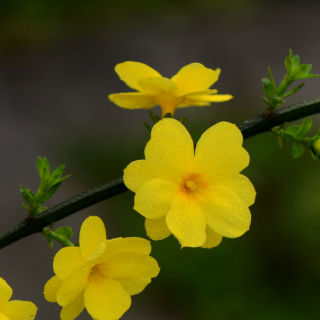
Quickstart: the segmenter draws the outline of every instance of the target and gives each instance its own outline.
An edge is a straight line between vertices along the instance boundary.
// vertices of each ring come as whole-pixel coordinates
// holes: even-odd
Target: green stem
[[[109,198],[122,193],[128,190],[123,182],[123,178],[121,177],[89,190],[47,210],[41,213],[34,219],[26,219],[0,235],[0,249],[5,247],[16,241],[34,233],[41,232],[43,228],[70,215]],[[320,113],[320,97],[316,99],[305,101],[292,106],[280,109],[269,115],[265,113],[246,121],[238,127],[242,132],[244,139],[246,139],[261,133],[270,131],[273,127],[278,126],[286,122],[291,122],[315,114]]]
[[[42,233],[46,236],[48,236],[49,233],[51,237],[62,244],[64,246],[62,247],[73,246],[75,245],[69,240],[62,236],[61,236],[47,228],[44,228],[42,231]]]

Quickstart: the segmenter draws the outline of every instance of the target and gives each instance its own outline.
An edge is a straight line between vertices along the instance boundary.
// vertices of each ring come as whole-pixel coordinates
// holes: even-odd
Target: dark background
[[[81,1],[1,0],[0,5],[0,132],[1,154],[0,162],[1,232],[25,218],[26,212],[21,206],[20,184],[36,192],[39,182],[36,166],[36,156],[47,156],[53,168],[66,163],[65,173],[72,175],[47,205],[52,206],[90,188],[122,175],[123,170],[131,161],[143,158],[143,150],[149,136],[141,122],[151,122],[145,110],[128,111],[108,102],[108,94],[129,91],[114,72],[114,65],[129,60],[146,63],[168,78],[182,67],[192,62],[202,62],[206,67],[223,69],[220,79],[214,86],[219,92],[235,95],[232,101],[201,108],[178,109],[176,117],[187,116],[186,126],[196,141],[207,128],[221,120],[239,124],[263,111],[261,79],[267,76],[267,66],[272,68],[277,84],[285,74],[284,60],[289,48],[300,55],[302,62],[314,64],[313,73],[320,73],[319,15],[320,5],[306,1],[298,6],[291,1],[218,0],[178,1],[164,0]],[[134,296],[132,306],[122,319],[138,320],[281,320],[320,319],[320,209],[319,194],[320,162],[312,160],[308,150],[302,158],[294,160],[291,155],[292,143],[288,142],[280,149],[273,134],[263,134],[245,141],[244,145],[251,155],[251,164],[244,172],[252,181],[258,193],[256,202],[252,207],[252,229],[239,239],[224,239],[219,247],[212,249],[181,249],[174,237],[158,242],[152,242],[152,256],[156,258],[162,271],[141,294]],[[0,251],[0,274],[14,289],[13,299],[31,300],[40,308],[36,319],[59,320],[60,306],[44,301],[42,292],[45,282],[53,275],[52,259],[61,246],[57,243],[50,249],[42,234],[28,237]],[[81,222],[89,215],[98,215],[105,221],[108,238],[134,236],[146,237],[142,217],[132,209],[134,193],[128,192],[89,208],[57,223],[56,227],[66,225],[74,227],[76,243]],[[288,99],[287,105],[319,96],[319,79],[309,79],[301,91]],[[78,319],[91,319],[84,311]],[[320,127],[317,115],[313,131]],[[153,111],[160,114],[157,106]]]

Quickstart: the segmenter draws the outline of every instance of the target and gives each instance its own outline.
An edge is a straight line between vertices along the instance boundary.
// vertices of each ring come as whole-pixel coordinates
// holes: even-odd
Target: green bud
[[[312,150],[319,158],[320,156],[320,139],[316,139],[318,140],[313,141],[311,145]]]

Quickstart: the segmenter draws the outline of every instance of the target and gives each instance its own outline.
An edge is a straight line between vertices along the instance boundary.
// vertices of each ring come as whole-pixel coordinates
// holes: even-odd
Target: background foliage
[[[271,67],[278,85],[285,72],[283,61],[290,47],[305,62],[314,64],[313,73],[320,73],[318,13],[320,6],[306,2],[300,6],[288,1],[163,1],[66,1],[14,0],[0,3],[0,133],[1,149],[0,192],[2,200],[0,232],[23,219],[27,213],[20,206],[22,199],[19,190],[21,184],[35,191],[39,184],[35,158],[46,156],[53,165],[66,164],[65,175],[72,175],[46,205],[51,206],[89,188],[121,175],[124,167],[132,161],[143,157],[143,149],[149,138],[142,121],[150,122],[146,111],[126,111],[108,102],[108,94],[127,90],[112,69],[117,63],[128,60],[141,61],[153,67],[165,76],[172,77],[183,65],[198,61],[209,67],[223,69],[216,87],[220,93],[231,93],[236,97],[232,101],[205,108],[179,109],[176,117],[187,116],[186,126],[196,141],[207,128],[221,120],[239,123],[263,111],[261,78],[267,77],[267,66]],[[133,298],[133,305],[122,319],[150,319],[281,320],[319,319],[320,245],[319,163],[307,155],[295,160],[291,156],[291,142],[285,142],[283,150],[278,147],[275,136],[270,133],[248,139],[244,144],[251,156],[251,164],[244,172],[252,181],[258,192],[256,204],[252,208],[253,220],[251,230],[239,239],[225,239],[217,249],[181,249],[174,237],[153,244],[153,254],[161,268],[160,274],[143,293]],[[7,280],[14,290],[14,299],[31,300],[39,307],[38,319],[57,320],[61,308],[45,301],[42,294],[44,283],[53,275],[52,259],[59,246],[49,249],[44,237],[39,233],[0,251],[0,276]],[[57,223],[56,227],[70,224],[76,233],[72,241],[77,242],[80,225],[87,215],[99,215],[104,219],[109,237],[145,236],[142,217],[132,209],[134,193],[127,193],[113,198]],[[288,104],[319,96],[319,80],[313,79],[297,94],[286,99]],[[319,127],[319,117],[314,118],[313,135]],[[79,319],[90,319],[85,312]]]

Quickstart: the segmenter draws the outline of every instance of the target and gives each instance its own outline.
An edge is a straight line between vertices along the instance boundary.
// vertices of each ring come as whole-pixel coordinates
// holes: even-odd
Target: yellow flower
[[[35,318],[38,308],[32,302],[16,300],[9,301],[11,297],[13,292],[11,288],[4,279],[0,278],[0,320],[31,320]]]
[[[174,76],[170,79],[163,77],[156,71],[143,63],[128,61],[115,66],[115,70],[119,76],[129,87],[138,91],[136,92],[113,94],[109,95],[109,99],[120,107],[128,109],[147,109],[152,108],[157,105],[160,105],[162,110],[162,117],[168,113],[174,114],[176,108],[195,106],[208,106],[212,102],[222,102],[232,99],[232,95],[217,95],[217,90],[213,90],[209,89],[218,79],[221,69],[213,70],[205,67],[199,63],[192,63],[184,67]]]
[[[140,293],[151,282],[151,278],[157,276],[160,270],[156,261],[150,256],[151,248],[150,242],[141,238],[117,238],[110,240],[106,240],[106,232],[104,224],[100,218],[91,216],[83,222],[80,232],[80,247],[66,247],[61,249],[54,258],[53,268],[56,275],[46,283],[44,291],[45,298],[50,302],[56,302],[63,307],[60,316],[62,320],[73,320],[86,308],[89,314],[96,320],[117,320],[127,311],[131,304],[131,296]]]
[[[254,203],[256,193],[249,179],[239,173],[249,164],[249,155],[242,146],[243,137],[239,129],[234,125],[227,122],[221,122],[208,129],[199,140],[194,154],[193,142],[187,130],[179,121],[165,118],[157,123],[152,129],[151,138],[145,149],[146,160],[133,161],[124,171],[124,182],[129,189],[136,193],[134,209],[146,218],[145,225],[148,236],[154,240],[160,240],[166,238],[172,233],[180,242],[183,247],[197,247],[212,248],[221,243],[222,236],[230,238],[239,237],[249,229],[251,217],[248,207]]]

